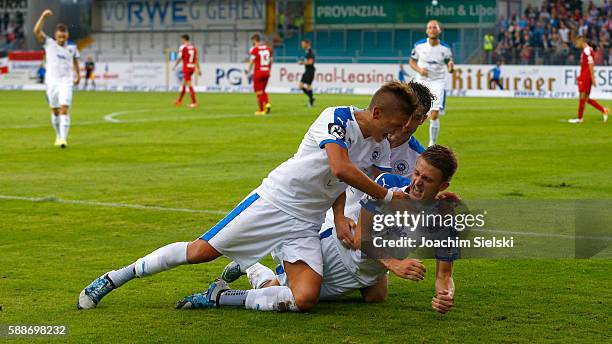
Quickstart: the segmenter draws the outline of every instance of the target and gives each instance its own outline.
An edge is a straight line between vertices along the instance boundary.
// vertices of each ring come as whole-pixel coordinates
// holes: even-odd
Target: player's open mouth
[[[415,185],[411,185],[410,190],[410,194],[413,196],[418,198],[422,197],[423,191],[421,188]]]

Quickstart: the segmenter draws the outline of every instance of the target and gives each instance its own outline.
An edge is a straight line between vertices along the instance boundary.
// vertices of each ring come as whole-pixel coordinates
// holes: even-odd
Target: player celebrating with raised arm
[[[305,311],[314,306],[318,300],[323,271],[321,249],[318,232],[329,207],[334,209],[336,233],[341,241],[349,237],[351,223],[344,215],[345,188],[349,185],[385,202],[408,197],[405,193],[387,190],[370,179],[361,169],[375,164],[388,170],[389,146],[384,137],[404,127],[419,107],[418,96],[406,85],[394,81],[384,85],[374,94],[367,109],[361,110],[351,107],[338,107],[325,109],[310,127],[295,155],[271,172],[258,188],[252,192],[231,212],[202,236],[191,242],[178,242],[163,247],[121,269],[110,271],[96,279],[81,291],[78,300],[78,308],[94,308],[105,295],[136,277],[143,277],[171,269],[180,265],[204,263],[225,255],[242,266],[249,267],[272,252],[283,262],[290,285],[271,288],[228,292],[229,286],[221,280],[214,281],[207,290],[179,303],[178,308],[195,308],[225,306],[240,306],[248,309]]]
[[[311,47],[311,42],[307,39],[303,39],[300,43],[302,48],[306,51],[303,59],[299,61],[299,64],[304,65],[305,69],[304,73],[301,78],[299,85],[299,87],[308,97],[308,107],[314,107],[314,100],[312,88],[312,83],[314,79],[315,75],[315,69],[314,65],[315,61],[315,56],[313,51]]]
[[[255,115],[262,115],[269,114],[271,110],[271,107],[268,95],[265,90],[270,76],[272,61],[272,51],[265,43],[261,42],[261,38],[259,34],[254,34],[251,38],[252,48],[249,53],[249,61],[247,73],[250,76],[253,70],[252,79],[254,90],[256,94],[258,105],[258,111],[255,112]]]
[[[446,72],[452,73],[454,69],[454,63],[452,57],[452,52],[450,46],[439,39],[441,32],[440,23],[436,20],[432,20],[427,23],[426,30],[427,38],[416,42],[412,51],[409,63],[412,69],[417,72],[415,80],[428,86],[436,98],[434,102],[430,113],[429,146],[437,144],[440,127],[439,115],[444,114],[446,97],[445,89],[446,81]]]
[[[365,302],[380,302],[385,300],[388,294],[388,284],[387,271],[391,271],[399,277],[416,281],[424,280],[426,269],[420,260],[408,258],[402,259],[393,258],[379,259],[368,258],[363,251],[348,249],[334,234],[334,225],[320,232],[324,271],[320,298],[327,300],[336,299],[350,291],[359,290]],[[443,146],[435,145],[426,149],[418,159],[410,180],[388,173],[381,174],[376,180],[378,184],[392,190],[406,190],[411,200],[430,203],[447,188],[457,168],[457,161],[453,152]],[[453,263],[458,257],[457,249],[439,248],[434,251],[437,260],[436,269],[435,294],[432,300],[432,308],[437,312],[446,313],[453,307],[455,288],[453,277]],[[281,264],[276,269],[276,274],[264,265],[257,263],[245,271],[253,288],[266,288],[277,285],[286,285],[287,281]],[[361,242],[361,227],[356,226],[355,244],[359,249]],[[235,263],[232,262],[225,268],[223,278],[227,278]],[[363,199],[364,207],[368,207],[368,199]],[[239,275],[233,274],[231,281],[235,280]]]
[[[52,109],[51,122],[56,134],[55,146],[59,146],[62,148],[67,148],[67,140],[70,124],[70,116],[69,111],[72,100],[73,86],[78,84],[80,80],[80,75],[78,62],[79,54],[76,45],[68,41],[69,36],[68,27],[64,24],[57,24],[54,35],[55,39],[48,36],[42,30],[45,22],[48,17],[53,15],[52,11],[47,8],[41,15],[34,27],[33,31],[38,41],[42,43],[45,50],[46,68],[45,82],[46,86],[46,95],[49,105]]]
[[[582,123],[585,103],[587,103],[594,107],[602,113],[604,124],[608,119],[608,109],[603,107],[596,101],[590,97],[591,87],[596,87],[596,81],[594,73],[594,52],[587,42],[586,37],[582,36],[575,37],[574,43],[577,48],[582,50],[580,58],[580,74],[578,79],[579,103],[577,118],[569,119],[568,123]]]
[[[179,48],[179,56],[173,68],[174,71],[181,61],[183,65],[183,81],[180,95],[176,103],[177,106],[181,106],[186,89],[188,86],[192,103],[188,106],[192,108],[197,107],[195,92],[192,85],[192,76],[196,71],[201,77],[201,74],[198,56],[197,49],[190,41],[190,36],[184,33],[181,37],[182,44]]]

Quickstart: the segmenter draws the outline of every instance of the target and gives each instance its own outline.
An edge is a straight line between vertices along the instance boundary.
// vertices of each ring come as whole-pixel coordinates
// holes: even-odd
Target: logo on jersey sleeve
[[[373,162],[374,162],[378,161],[381,156],[381,151],[380,147],[376,147],[372,153],[371,160]]]
[[[392,167],[393,169],[393,173],[395,174],[404,175],[407,173],[409,166],[408,162],[404,160],[399,160],[394,162]]]
[[[346,136],[346,129],[342,126],[336,123],[329,123],[328,126],[328,132],[337,139],[344,141]]]

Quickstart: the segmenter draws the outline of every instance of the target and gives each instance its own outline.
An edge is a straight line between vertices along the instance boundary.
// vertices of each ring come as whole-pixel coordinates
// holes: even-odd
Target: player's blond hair
[[[395,80],[385,83],[382,87],[376,91],[369,104],[368,109],[371,110],[375,107],[379,107],[383,109],[388,109],[392,107],[408,117],[416,116],[420,117],[428,113],[431,107],[434,97],[430,90],[425,86],[415,82],[405,83]]]

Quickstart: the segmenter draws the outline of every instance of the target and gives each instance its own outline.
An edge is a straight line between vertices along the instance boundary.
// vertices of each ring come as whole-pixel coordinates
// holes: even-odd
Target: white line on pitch
[[[226,211],[218,210],[193,209],[187,208],[179,208],[133,204],[94,201],[82,200],[70,200],[52,197],[29,197],[6,195],[0,195],[0,199],[7,200],[13,200],[26,201],[40,203],[44,202],[68,204],[84,205],[117,208],[125,208],[157,211],[180,212],[194,213],[217,214],[224,215],[228,213]]]
[[[151,118],[120,120],[113,118],[120,113],[116,112],[110,114],[112,121],[106,119],[107,115],[104,116],[106,120],[100,121],[85,121],[81,122],[77,121],[73,122],[72,126],[80,126],[101,124],[110,123],[121,123],[125,124],[132,123],[158,122],[167,121],[178,121],[201,120],[227,119],[232,118],[257,118],[253,115],[247,114],[218,114],[184,117],[175,117]],[[0,129],[24,129],[37,128],[50,127],[50,124],[33,124],[30,125],[0,126]],[[287,117],[310,116],[313,114],[286,115],[271,115],[271,117]],[[121,112],[121,114],[128,113],[126,112]]]
[[[108,114],[103,117],[105,121],[115,123],[119,123],[123,121],[121,121],[116,119],[113,117],[125,114],[134,113],[141,113],[145,112],[152,111],[151,109],[142,109],[140,110],[130,110],[113,112]]]

